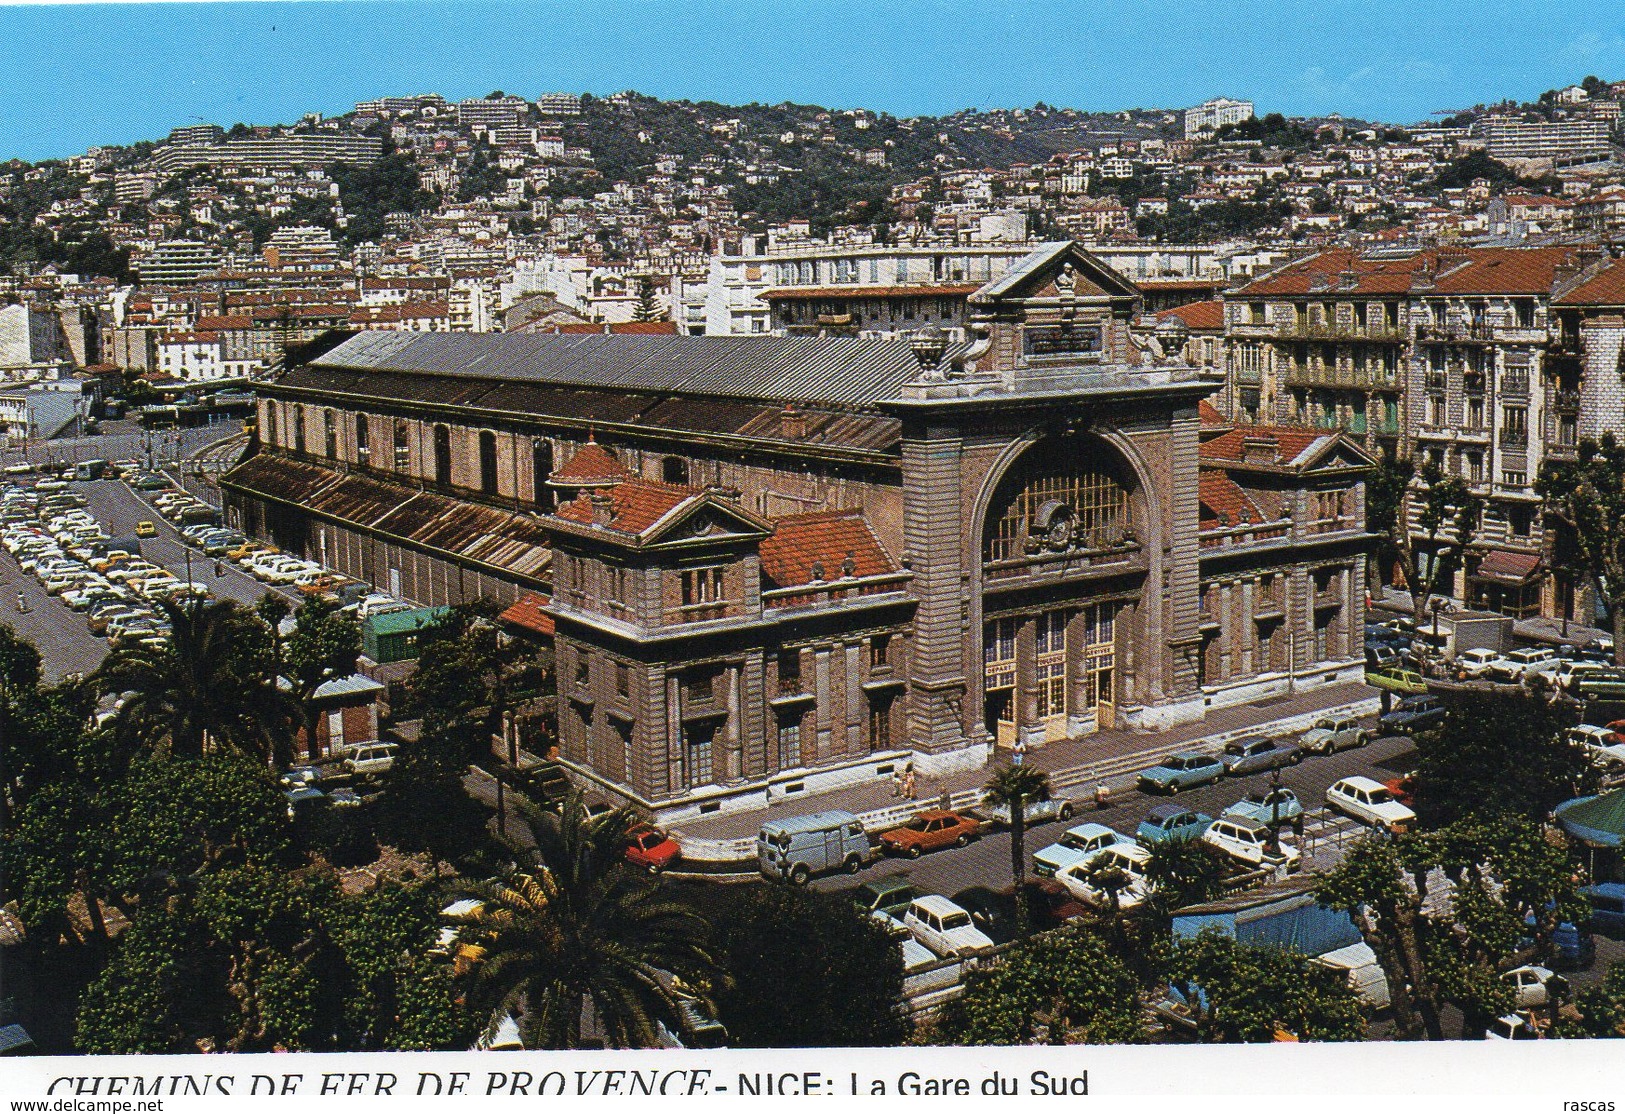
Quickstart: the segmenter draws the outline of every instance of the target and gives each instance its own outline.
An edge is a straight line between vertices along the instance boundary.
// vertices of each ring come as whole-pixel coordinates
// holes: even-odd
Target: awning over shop
[[[1618,848],[1625,840],[1625,789],[1617,789],[1601,795],[1573,799],[1558,805],[1554,811],[1561,826],[1571,835],[1590,846],[1604,848]]]
[[[1515,586],[1523,586],[1540,570],[1541,558],[1536,555],[1493,549],[1484,556],[1472,578]]]

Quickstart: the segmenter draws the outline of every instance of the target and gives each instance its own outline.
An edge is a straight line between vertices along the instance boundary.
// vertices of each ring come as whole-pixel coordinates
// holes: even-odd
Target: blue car
[[[1227,768],[1218,757],[1195,752],[1181,752],[1166,757],[1157,765],[1140,772],[1137,777],[1137,786],[1143,792],[1161,792],[1173,794],[1185,789],[1216,783],[1224,777]]]
[[[1136,837],[1142,844],[1154,844],[1171,840],[1200,838],[1212,822],[1212,818],[1202,813],[1170,803],[1155,805],[1136,829]]]

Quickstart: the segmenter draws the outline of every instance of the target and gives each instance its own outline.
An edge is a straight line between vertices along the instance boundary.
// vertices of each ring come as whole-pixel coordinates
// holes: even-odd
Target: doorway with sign
[[[1079,711],[1094,716],[1094,730],[1115,728],[1115,698],[1116,660],[1115,647],[1116,617],[1120,604],[1104,603],[1085,607],[1080,625],[1083,681]]]

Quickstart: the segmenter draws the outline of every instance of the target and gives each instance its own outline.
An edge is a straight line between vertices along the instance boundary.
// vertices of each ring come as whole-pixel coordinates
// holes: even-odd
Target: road
[[[859,879],[905,874],[923,892],[951,895],[966,888],[981,886],[997,890],[1010,886],[1010,833],[1002,831],[986,836],[964,849],[946,849],[916,859],[881,859]],[[1415,748],[1403,736],[1376,739],[1367,746],[1324,757],[1307,757],[1300,765],[1282,770],[1282,783],[1295,791],[1308,810],[1319,809],[1326,788],[1340,778],[1360,773],[1384,781],[1407,769]],[[1028,831],[1025,841],[1030,864],[1031,853],[1058,839],[1068,826],[1088,821],[1098,822],[1130,835],[1152,805],[1171,798],[1145,795],[1129,788],[1115,793],[1111,809],[1097,810],[1088,804],[1068,822],[1054,821]],[[1214,817],[1252,790],[1267,788],[1271,775],[1260,774],[1238,779],[1227,778],[1214,786],[1182,792],[1173,800]],[[855,884],[852,877],[837,875],[815,880],[814,888],[840,891]],[[1311,819],[1305,830],[1313,838],[1323,829]],[[1332,831],[1359,832],[1347,822],[1341,822]]]
[[[27,459],[36,465],[48,462],[76,463],[92,459],[118,460],[133,459],[145,466],[169,465],[186,458],[228,436],[242,433],[240,420],[225,419],[211,425],[179,430],[143,430],[136,422],[125,420],[104,422],[101,433],[95,436],[35,441],[28,446]],[[2,454],[4,464],[16,464],[23,456],[20,449],[12,448]]]
[[[205,582],[217,596],[251,604],[272,590],[227,561],[220,564],[223,576],[215,576],[215,562],[183,543],[178,533],[161,515],[120,480],[74,481],[70,489],[86,496],[86,510],[98,520],[111,537],[131,536],[138,521],[154,522],[159,535],[141,541],[143,556],[179,576]],[[0,618],[39,648],[46,677],[53,680],[71,674],[84,674],[95,670],[107,653],[106,641],[89,633],[82,615],[46,593],[34,578],[22,572],[8,556],[0,560],[0,600],[5,606]],[[29,610],[20,614],[15,606],[19,589],[28,601]],[[299,600],[297,593],[284,593],[293,603]]]

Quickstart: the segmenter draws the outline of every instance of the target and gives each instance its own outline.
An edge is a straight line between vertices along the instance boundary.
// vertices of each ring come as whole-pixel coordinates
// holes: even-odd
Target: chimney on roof
[[[594,526],[608,527],[614,518],[614,501],[607,493],[600,491],[590,491],[587,496],[592,514],[592,522]]]
[[[798,441],[805,439],[807,432],[807,416],[792,403],[786,405],[780,414],[781,428],[782,437],[786,440]]]
[[[1274,436],[1265,434],[1249,434],[1243,438],[1243,463],[1262,464],[1276,464],[1279,457],[1279,442]]]

